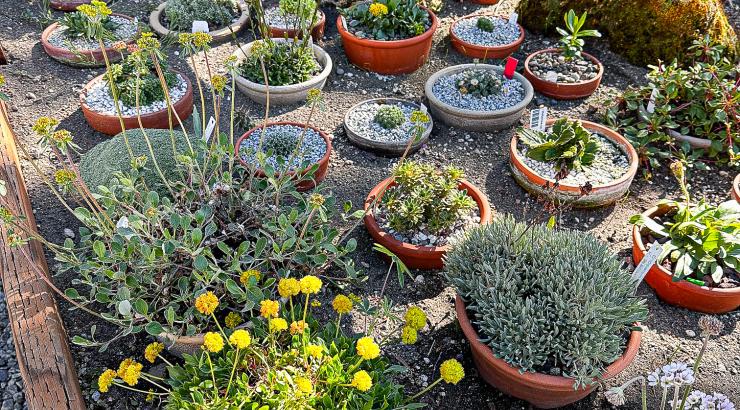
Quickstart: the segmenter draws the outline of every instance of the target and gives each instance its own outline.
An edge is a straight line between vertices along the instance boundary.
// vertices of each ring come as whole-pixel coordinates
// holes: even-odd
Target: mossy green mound
[[[563,26],[562,16],[571,8],[579,14],[587,10],[589,17],[586,24],[588,28],[595,28],[602,32],[608,40],[612,49],[626,58],[634,64],[641,65],[656,64],[658,60],[669,62],[676,58],[682,63],[691,58],[684,52],[694,41],[707,34],[716,42],[727,46],[730,57],[737,58],[739,45],[738,38],[723,9],[722,0],[682,0],[678,1],[658,0],[521,0],[518,9],[522,23],[531,31],[554,33],[557,26]]]

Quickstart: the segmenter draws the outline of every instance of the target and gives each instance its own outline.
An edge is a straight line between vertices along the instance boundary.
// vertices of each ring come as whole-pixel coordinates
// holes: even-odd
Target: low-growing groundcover
[[[166,0],[167,4],[165,8],[164,13],[167,19],[167,25],[170,30],[184,32],[191,32],[193,21],[199,20],[208,22],[210,30],[214,30],[227,25],[231,23],[236,14],[236,1],[232,0]]]

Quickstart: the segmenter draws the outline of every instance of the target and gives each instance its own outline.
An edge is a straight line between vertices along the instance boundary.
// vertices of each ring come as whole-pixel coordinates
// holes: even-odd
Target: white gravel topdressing
[[[391,228],[387,218],[387,211],[382,204],[378,208],[375,217],[378,224],[382,231],[390,234],[398,241],[419,246],[442,246],[446,245],[464,233],[468,229],[473,226],[480,224],[480,210],[476,207],[468,213],[462,215],[450,229],[445,231],[432,234],[429,230],[426,224],[422,224],[418,229],[410,232],[398,232]]]
[[[285,30],[290,29],[297,29],[300,24],[300,17],[291,14],[287,14],[281,11],[278,6],[274,6],[265,10],[265,18],[269,26]],[[320,14],[316,18],[315,24],[318,24],[320,18]],[[310,23],[310,21],[306,21],[306,23]],[[316,14],[320,13],[318,10]]]
[[[497,47],[507,45],[516,41],[520,35],[520,31],[518,25],[514,24],[509,24],[508,19],[494,16],[482,16],[478,17],[460,19],[454,26],[452,31],[457,37],[466,42],[471,44],[488,47]],[[485,17],[492,21],[494,27],[492,32],[483,31],[477,27],[477,22],[481,17]]]
[[[311,128],[305,128],[305,135],[298,153],[288,165],[288,170],[294,170],[299,169],[320,161],[326,153],[327,145],[320,133]],[[256,163],[256,154],[262,132],[262,128],[257,128],[249,137],[244,139],[239,147],[239,153],[242,159],[248,163]],[[280,125],[271,125],[265,128],[265,140],[279,132],[289,131],[298,137],[304,131],[304,127],[295,125],[282,124]],[[266,163],[280,172],[282,168],[286,167],[286,164],[279,166],[277,157],[274,155],[266,158]],[[261,150],[265,151],[264,142]],[[287,161],[286,157],[282,161]]]
[[[444,103],[459,109],[463,109],[475,111],[499,111],[514,106],[523,101],[525,94],[524,88],[521,82],[514,78],[510,80],[502,76],[502,90],[500,94],[483,97],[479,97],[469,94],[464,94],[459,91],[457,85],[458,81],[463,78],[464,71],[454,74],[440,77],[433,85],[432,91],[435,96]]]
[[[409,120],[411,113],[419,109],[415,105],[403,103],[399,101],[389,101],[385,104],[374,102],[364,103],[353,110],[347,117],[347,126],[356,134],[366,139],[383,142],[408,142],[409,138],[415,135],[415,125]],[[373,120],[378,110],[384,105],[393,105],[398,107],[403,111],[406,121],[398,127],[391,129],[386,129]],[[429,123],[425,123],[425,128],[428,127]]]
[[[117,115],[114,102],[109,88],[105,79],[102,78],[91,86],[87,93],[85,101],[92,111],[107,115]],[[179,73],[177,76],[178,83],[169,89],[171,101],[173,105],[181,99],[186,94],[187,88],[187,82]],[[141,106],[140,109],[141,114],[148,114],[163,110],[167,107],[165,101],[158,101],[146,106]],[[119,100],[119,105],[124,116],[137,116],[137,111],[136,107],[129,107],[125,105]]]
[[[66,28],[60,27],[50,33],[48,40],[52,46],[65,49],[72,51],[77,50],[96,50],[100,49],[98,41],[94,39],[90,40],[83,37],[74,37],[70,38],[65,35]],[[138,19],[131,20],[117,16],[110,16],[111,21],[119,25],[114,32],[116,40],[103,40],[106,48],[110,47],[117,41],[122,41],[126,42],[134,38],[138,31]]]

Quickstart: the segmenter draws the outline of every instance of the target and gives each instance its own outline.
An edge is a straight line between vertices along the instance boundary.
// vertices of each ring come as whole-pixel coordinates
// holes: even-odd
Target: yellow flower
[[[54,132],[50,135],[50,139],[57,143],[61,144],[65,144],[71,142],[73,138],[71,132],[67,130],[59,130]]]
[[[343,295],[337,295],[334,299],[332,304],[333,308],[337,313],[341,314],[345,314],[350,312],[353,308],[353,302],[347,296]]]
[[[201,48],[202,48],[208,45],[212,41],[212,37],[210,34],[203,32],[195,32],[197,33],[193,33],[193,43],[196,47]]]
[[[351,385],[359,390],[364,392],[369,390],[372,386],[372,379],[370,375],[364,370],[360,370],[354,374]]]
[[[59,121],[53,118],[47,117],[39,117],[36,121],[32,128],[32,130],[38,134],[38,135],[43,136],[47,135],[53,131],[59,123]]]
[[[137,48],[144,50],[152,50],[160,48],[160,44],[158,40],[153,37],[153,32],[143,32],[137,42]]]
[[[58,185],[64,187],[69,185],[76,180],[76,176],[74,172],[67,170],[57,170],[54,175],[55,180]]]
[[[86,16],[90,18],[94,18],[98,16],[98,9],[89,4],[83,4],[78,6],[77,6],[76,10],[80,12]]]
[[[312,300],[311,302],[311,306],[314,307],[320,307],[322,305],[320,301],[316,300]]]
[[[369,6],[369,11],[373,16],[377,17],[379,16],[388,14],[388,7],[384,4],[378,3],[374,3]]]
[[[319,193],[315,193],[310,195],[308,202],[312,208],[317,208],[321,207],[324,203],[325,201],[325,197]]]
[[[278,292],[282,298],[288,298],[297,295],[301,292],[301,284],[297,279],[293,278],[284,278],[279,281],[278,286]]]
[[[307,327],[306,321],[300,320],[299,321],[295,321],[291,323],[290,328],[290,332],[292,335],[299,334],[303,334],[303,333]]]
[[[149,403],[153,402],[154,398],[154,391],[153,389],[149,389],[147,395],[145,399],[146,402]]]
[[[278,316],[279,308],[279,302],[272,300],[262,300],[260,306],[260,310],[261,316],[266,317],[264,318],[276,317]]]
[[[427,319],[426,315],[423,310],[416,306],[412,306],[406,311],[405,318],[406,326],[412,327],[416,330],[421,330],[426,324]]]
[[[196,309],[201,313],[205,315],[210,315],[214,312],[217,307],[219,303],[218,299],[213,292],[209,291],[203,294],[202,294],[196,298],[195,305]]]
[[[276,318],[269,321],[269,331],[273,333],[274,333],[286,330],[288,326],[286,320],[282,318]]]
[[[108,392],[110,387],[113,383],[113,381],[117,374],[115,370],[107,369],[99,376],[98,381],[98,390],[102,393]]]
[[[184,45],[188,45],[192,44],[193,38],[193,34],[184,32],[178,35],[178,40],[179,44]]]
[[[90,4],[98,10],[98,13],[104,16],[108,16],[108,15],[112,14],[112,12],[105,2],[97,0],[92,0]]]
[[[310,380],[304,377],[296,377],[294,381],[299,391],[305,394],[309,394],[313,392],[313,386]]]
[[[306,347],[308,355],[315,358],[320,359],[323,357],[323,346],[320,345],[310,344]]]
[[[429,122],[430,120],[428,115],[421,111],[416,110],[418,111],[413,111],[410,117],[410,122],[414,123],[415,124],[425,124]]]
[[[215,75],[211,77],[211,82],[214,89],[218,94],[222,94],[226,85],[227,81],[226,77],[222,75]]]
[[[243,271],[240,277],[240,283],[243,285],[247,285],[249,282],[249,278],[254,277],[256,282],[260,281],[261,275],[261,274],[258,270],[254,269]]]
[[[356,346],[356,350],[358,355],[364,359],[369,360],[373,359],[378,357],[380,353],[380,348],[374,341],[371,337],[362,337],[357,341]]]
[[[130,358],[128,358],[120,363],[119,368],[117,373],[120,378],[130,386],[135,386],[138,382],[141,372],[143,365],[137,362]]]
[[[0,75],[0,86],[1,86],[5,85],[6,81],[5,77],[1,72]]]
[[[318,277],[311,275],[307,275],[300,280],[300,284],[301,292],[305,294],[314,294],[319,292],[322,286],[322,281]]]
[[[407,325],[403,327],[402,332],[402,336],[401,338],[403,343],[407,345],[411,345],[417,342],[417,330],[412,327]]]
[[[216,353],[222,350],[224,346],[224,341],[220,334],[215,332],[207,332],[204,336],[204,341],[203,345],[205,349],[206,349],[210,352]]]
[[[235,346],[239,349],[244,349],[248,347],[251,343],[251,337],[248,331],[242,329],[238,329],[229,337],[229,341],[231,345]]]
[[[465,376],[464,370],[461,364],[455,359],[448,359],[441,364],[440,369],[441,378],[446,382],[452,384],[456,384]]]
[[[231,329],[232,329],[241,324],[243,321],[242,317],[237,313],[235,312],[229,312],[224,321],[226,326]]]
[[[150,363],[154,363],[156,359],[159,355],[164,349],[164,344],[157,342],[153,342],[146,347],[144,355],[145,359],[149,361]]]

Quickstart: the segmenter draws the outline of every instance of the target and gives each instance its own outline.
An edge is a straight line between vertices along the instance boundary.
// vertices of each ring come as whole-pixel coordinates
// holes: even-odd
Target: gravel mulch
[[[376,102],[369,102],[361,105],[354,109],[347,118],[346,125],[355,133],[364,138],[381,142],[406,142],[411,138],[415,136],[415,125],[409,119],[411,115],[414,111],[419,110],[419,106],[412,104],[408,104],[397,101],[389,101],[385,104],[381,104]],[[403,111],[405,118],[405,122],[397,127],[389,129],[384,128],[374,120],[376,114],[383,105],[393,105],[398,107]]]
[[[66,28],[60,27],[49,35],[48,40],[51,45],[73,51],[76,50],[96,50],[100,48],[97,40],[92,40],[82,37],[73,37],[71,38],[66,35]],[[118,25],[113,32],[115,40],[105,39],[104,43],[106,47],[111,47],[115,42],[120,41],[126,42],[134,38],[138,32],[138,20],[133,21],[119,16],[110,16],[110,20]]]
[[[299,27],[301,20],[302,19],[298,16],[282,12],[278,6],[274,6],[265,9],[265,18],[268,25],[272,27],[283,29],[295,29]],[[318,22],[320,16],[317,16],[316,21]]]
[[[599,71],[598,66],[588,59],[576,57],[569,61],[563,56],[556,53],[541,53],[532,58],[529,63],[529,67],[533,74],[542,79],[548,79],[549,75],[548,73],[553,72],[557,74],[557,82],[562,83],[575,83],[590,80],[596,77]]]
[[[497,47],[507,45],[516,41],[519,37],[520,33],[518,25],[509,23],[508,19],[494,16],[483,16],[474,18],[466,18],[459,21],[454,27],[452,31],[458,38],[468,43],[481,46],[492,47]],[[477,22],[482,18],[488,18],[493,24],[493,30],[489,32],[481,29],[477,27]]]
[[[108,115],[117,115],[114,101],[109,88],[105,79],[101,79],[90,87],[85,100],[92,111]],[[187,82],[182,76],[178,74],[176,84],[170,88],[169,92],[172,104],[176,103],[186,94],[187,88]],[[166,109],[166,101],[157,101],[139,108],[142,115],[160,111]],[[119,106],[124,116],[133,116],[137,115],[136,107],[129,107],[119,100]]]
[[[442,246],[447,245],[450,241],[464,233],[465,230],[480,223],[480,211],[477,207],[472,211],[461,216],[452,227],[444,231],[432,233],[426,224],[423,224],[413,231],[400,232],[392,229],[387,218],[387,210],[381,205],[375,215],[376,221],[383,232],[389,233],[397,240],[402,242],[420,246]]]
[[[261,149],[264,153],[269,139],[277,135],[285,133],[294,135],[296,139],[296,144],[291,145],[293,148],[297,144],[297,140],[305,130],[302,143],[297,155],[293,157],[290,164],[279,165],[278,161],[278,156],[274,155],[265,158],[266,163],[276,169],[287,166],[291,171],[306,163],[312,164],[318,162],[326,153],[327,146],[325,141],[319,133],[311,128],[306,128],[294,125],[273,125],[266,127]],[[239,148],[239,152],[243,160],[251,164],[256,161],[255,155],[258,149],[260,139],[262,135],[262,129],[258,128],[249,137],[243,140]],[[288,157],[281,160],[286,161]]]
[[[452,106],[456,108],[477,111],[499,111],[513,106],[523,101],[525,95],[524,88],[521,82],[515,78],[510,79],[502,78],[502,82],[501,93],[483,97],[479,97],[468,93],[462,94],[458,88],[458,82],[463,79],[465,71],[454,74],[441,76],[433,86],[432,91],[436,97],[444,103]]]
[[[4,293],[0,290],[0,410],[16,410],[28,408],[26,407],[23,391],[23,385],[15,354],[12,334],[8,318],[8,313]]]

